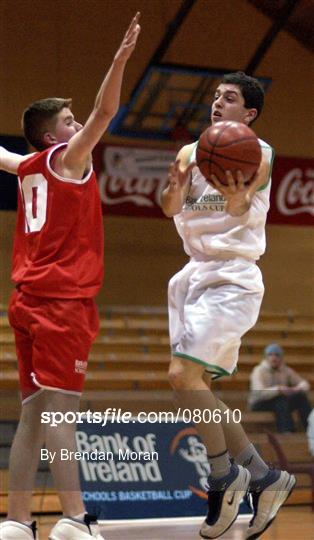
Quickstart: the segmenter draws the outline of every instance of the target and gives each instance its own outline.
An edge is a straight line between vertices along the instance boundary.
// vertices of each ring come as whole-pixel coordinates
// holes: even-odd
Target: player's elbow
[[[173,201],[169,200],[169,199],[166,194],[162,194],[161,197],[161,208],[163,212],[166,217],[171,218],[175,215],[181,211],[176,209],[173,203]]]
[[[171,218],[175,215],[170,209],[164,208],[162,206],[162,210],[164,214],[167,218]]]
[[[176,207],[164,205],[162,205],[162,210],[166,217],[171,218],[180,213],[182,209],[181,207]]]
[[[112,119],[117,113],[119,108],[115,107],[106,106],[105,108],[96,108],[94,111],[94,121],[103,125],[108,125]]]
[[[172,218],[172,215],[168,206],[162,199],[161,201],[161,207],[162,211],[165,216],[170,218],[171,216]]]

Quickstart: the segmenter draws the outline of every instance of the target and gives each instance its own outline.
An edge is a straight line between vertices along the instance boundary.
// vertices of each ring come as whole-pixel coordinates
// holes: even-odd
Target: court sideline
[[[114,524],[111,521],[108,525],[102,522],[102,533],[105,540],[154,540],[199,540],[198,530],[203,518],[178,518],[173,520],[151,520],[146,522],[142,519],[140,523],[127,521]],[[294,507],[283,508],[273,524],[264,534],[261,538],[264,540],[313,540],[314,522],[314,514],[309,507]],[[240,518],[228,532],[220,538],[223,540],[244,540],[244,533],[247,527],[248,518]],[[53,516],[41,516],[39,519],[39,526],[40,540],[47,540],[49,532],[52,526],[56,521],[57,517]]]

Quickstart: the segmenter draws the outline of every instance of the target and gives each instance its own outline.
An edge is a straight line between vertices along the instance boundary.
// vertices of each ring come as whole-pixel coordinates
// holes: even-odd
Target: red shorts
[[[99,325],[99,319],[97,309],[93,299],[55,299],[31,296],[20,291],[14,291],[11,297],[9,308],[9,321],[14,330],[18,363],[22,400],[26,400],[41,389],[57,390],[73,394],[80,394],[83,388],[86,372],[88,357],[92,343],[98,333]]]

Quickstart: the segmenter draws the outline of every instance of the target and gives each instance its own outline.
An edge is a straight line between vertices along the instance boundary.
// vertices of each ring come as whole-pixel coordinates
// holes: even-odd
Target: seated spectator
[[[294,432],[295,428],[292,416],[292,411],[297,410],[305,432],[307,428],[307,420],[312,408],[310,403],[306,394],[309,390],[310,386],[308,382],[297,374],[294,370],[288,367],[285,362],[283,349],[277,344],[270,344],[265,349],[264,353],[265,357],[253,370],[250,379],[250,386],[249,407],[254,411],[269,411],[274,412],[278,431],[282,433],[287,432]]]

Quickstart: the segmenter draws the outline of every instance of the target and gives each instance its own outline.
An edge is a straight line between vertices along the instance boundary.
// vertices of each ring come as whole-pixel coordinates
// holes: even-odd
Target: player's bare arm
[[[246,186],[243,175],[241,171],[237,171],[237,175],[236,179],[230,171],[226,171],[227,181],[228,179],[228,185],[221,184],[215,175],[211,175],[211,178],[216,188],[224,197],[227,202],[225,209],[229,214],[235,217],[243,215],[249,210],[255,193],[259,188],[267,183],[269,179],[270,169],[269,161],[263,151],[261,162],[253,180],[250,185]]]
[[[190,163],[190,158],[194,143],[189,145],[184,146],[177,154],[176,161],[171,164],[169,169],[168,178],[169,183],[167,187],[163,192],[161,198],[161,204],[164,214],[168,217],[172,217],[180,212],[185,201],[190,187],[191,172],[193,167],[195,166],[195,162]]]
[[[132,53],[135,47],[140,31],[139,21],[140,13],[137,13],[133,19],[115,55],[111,66],[102,83],[96,98],[94,108],[87,121],[84,127],[71,138],[65,151],[56,156],[54,167],[56,171],[64,177],[75,178],[81,178],[90,163],[91,153],[94,148],[107,128],[110,122],[117,112],[119,107],[122,81],[126,64]]]
[[[17,174],[17,171],[20,164],[34,154],[22,155],[18,154],[8,151],[4,147],[0,147],[0,169],[13,174]]]

